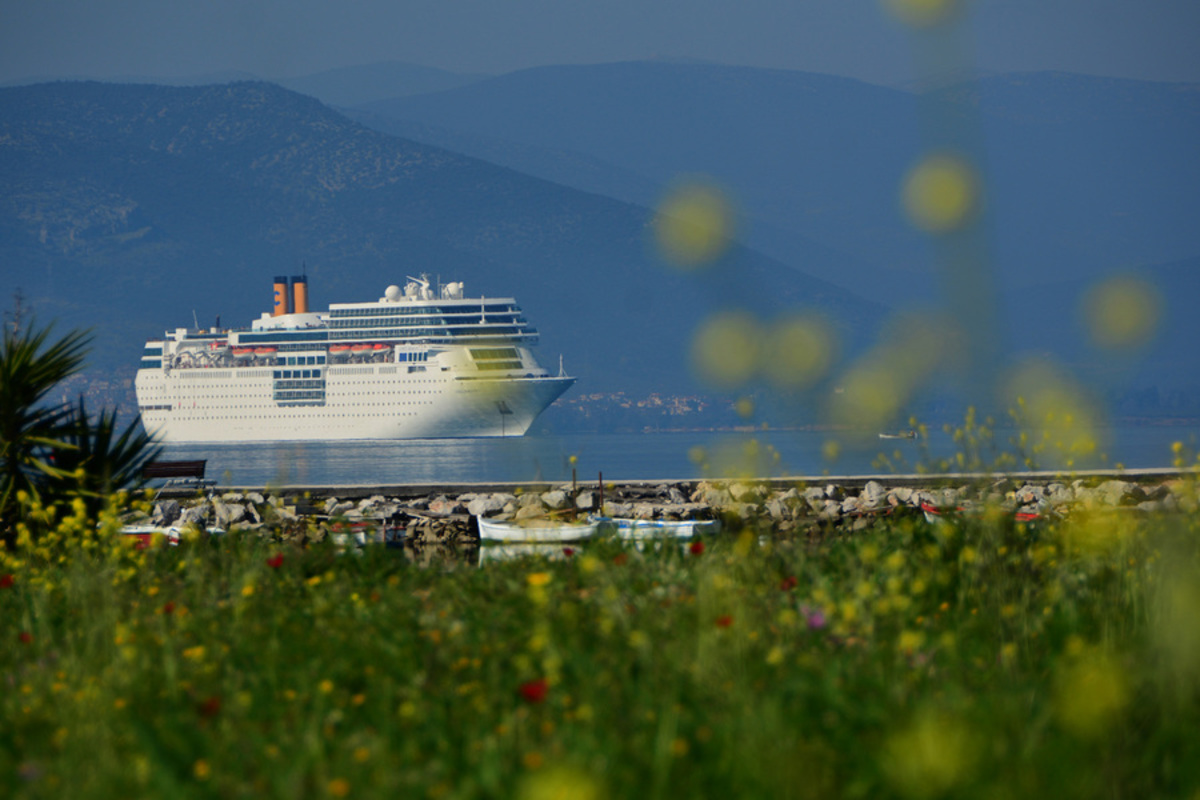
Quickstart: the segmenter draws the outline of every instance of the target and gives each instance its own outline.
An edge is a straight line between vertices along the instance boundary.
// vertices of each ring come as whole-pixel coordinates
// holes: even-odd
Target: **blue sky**
[[[0,0],[0,82],[46,77],[188,76],[235,69],[267,78],[292,77],[343,66],[395,60],[461,72],[499,73],[544,64],[587,63],[650,58],[680,58],[841,74],[883,84],[903,83],[913,77],[913,37],[875,0],[337,0]],[[1200,81],[1200,0],[965,0],[969,13],[959,44],[969,62],[985,72],[1049,69],[1158,80]]]

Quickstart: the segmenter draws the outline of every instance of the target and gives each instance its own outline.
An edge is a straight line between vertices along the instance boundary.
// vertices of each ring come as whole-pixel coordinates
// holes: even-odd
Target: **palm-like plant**
[[[78,372],[82,365],[90,337],[84,332],[72,332],[50,342],[51,327],[37,331],[5,326],[0,341],[0,533],[6,542],[11,541],[18,511],[17,495],[22,490],[39,499],[46,478],[54,473],[50,455],[67,448],[62,437],[72,423],[72,407],[48,402],[48,395],[60,382]]]
[[[82,396],[63,433],[62,442],[67,446],[57,450],[54,455],[53,473],[46,484],[49,495],[54,499],[66,501],[78,498],[84,501],[89,519],[95,520],[109,495],[121,489],[138,487],[144,483],[142,471],[145,464],[157,457],[161,450],[141,427],[137,418],[121,432],[117,431],[117,412],[113,410],[102,411],[93,421],[89,416]]]

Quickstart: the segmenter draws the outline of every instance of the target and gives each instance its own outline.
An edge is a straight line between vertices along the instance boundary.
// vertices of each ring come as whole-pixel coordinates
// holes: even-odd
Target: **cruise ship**
[[[146,343],[134,386],[145,428],[164,442],[240,442],[499,437],[523,435],[540,413],[575,382],[561,370],[555,375],[538,365],[531,351],[539,335],[512,298],[466,298],[461,282],[432,286],[427,276],[411,278],[404,287],[390,285],[378,301],[331,304],[326,312],[309,312],[306,277],[276,277],[274,307],[246,329],[176,329]]]

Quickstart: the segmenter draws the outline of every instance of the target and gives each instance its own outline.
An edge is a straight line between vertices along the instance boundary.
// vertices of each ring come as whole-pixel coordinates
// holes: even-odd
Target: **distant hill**
[[[1003,301],[1007,311],[1008,333],[1015,354],[1051,354],[1068,362],[1097,389],[1118,398],[1147,391],[1186,391],[1192,412],[1200,411],[1200,356],[1195,345],[1200,339],[1200,316],[1195,311],[1200,292],[1200,257],[1168,263],[1117,270],[1090,278],[1050,282],[1021,291],[1008,291]],[[1087,337],[1083,302],[1100,278],[1134,278],[1150,286],[1160,303],[1154,339],[1145,347],[1129,352],[1116,352],[1099,348]],[[1170,409],[1151,406],[1139,410],[1149,415]]]
[[[272,276],[307,270],[316,304],[377,298],[386,285],[420,272],[465,282],[470,295],[515,296],[543,335],[542,360],[553,367],[560,352],[582,391],[693,391],[685,353],[696,324],[718,308],[745,307],[767,318],[800,308],[817,308],[836,321],[849,350],[870,338],[883,310],[851,293],[737,245],[710,271],[692,277],[663,266],[648,245],[650,214],[646,209],[538,179],[444,150],[368,130],[315,100],[271,84],[248,83],[188,88],[65,82],[0,90],[0,284],[22,291],[41,319],[95,329],[97,366],[131,374],[143,341],[171,327],[212,324],[243,325],[270,308]]]
[[[257,80],[261,79],[252,73],[241,70],[221,70],[187,75],[161,75],[127,74],[102,78],[102,82],[117,84],[150,84],[172,86],[194,86]],[[65,82],[85,82],[98,80],[94,77],[68,74],[59,74],[31,77],[0,83],[0,87],[27,86],[46,83]]]
[[[922,95],[826,75],[717,65],[635,62],[614,64],[544,67],[516,72],[448,91],[365,104],[362,121],[580,188],[644,204],[680,173],[708,173],[726,185],[747,218],[745,242],[781,261],[874,298],[901,302],[928,301],[936,290],[927,242],[910,228],[898,208],[899,186],[921,152],[939,142],[973,154],[985,180],[987,223],[997,284],[1024,288],[1049,280],[1083,279],[1124,267],[1170,262],[1200,254],[1200,146],[1200,93],[1198,87],[1052,73],[994,76]]]
[[[337,107],[349,107],[381,100],[453,89],[490,77],[484,74],[454,72],[396,61],[390,61],[334,69],[270,81],[295,91],[315,97],[325,104]],[[262,76],[239,70],[222,71],[180,76],[122,75],[104,79],[104,83],[127,84],[148,84],[172,86],[193,86],[264,80]],[[86,81],[92,79],[71,75],[59,75],[30,78],[0,83],[0,87],[21,86],[63,81]]]
[[[278,84],[295,91],[315,97],[328,105],[348,107],[385,99],[437,92],[462,87],[489,77],[483,74],[459,73],[407,63],[390,61],[329,70],[302,76],[276,80]]]

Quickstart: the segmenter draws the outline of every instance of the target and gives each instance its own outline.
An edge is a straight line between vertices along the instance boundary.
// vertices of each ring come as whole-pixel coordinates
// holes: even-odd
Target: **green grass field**
[[[329,544],[302,550],[239,534],[141,551],[70,528],[0,557],[0,795],[7,797],[516,797],[527,798],[722,797],[1200,797],[1200,518],[1194,510],[1155,519],[1111,512],[1026,527],[1001,514],[936,526],[916,517],[817,542],[774,538],[769,527],[731,531],[692,547],[674,544],[640,550],[607,541],[580,546],[564,558],[476,564],[450,558],[422,568],[396,550],[367,549],[361,557],[340,554]]]

